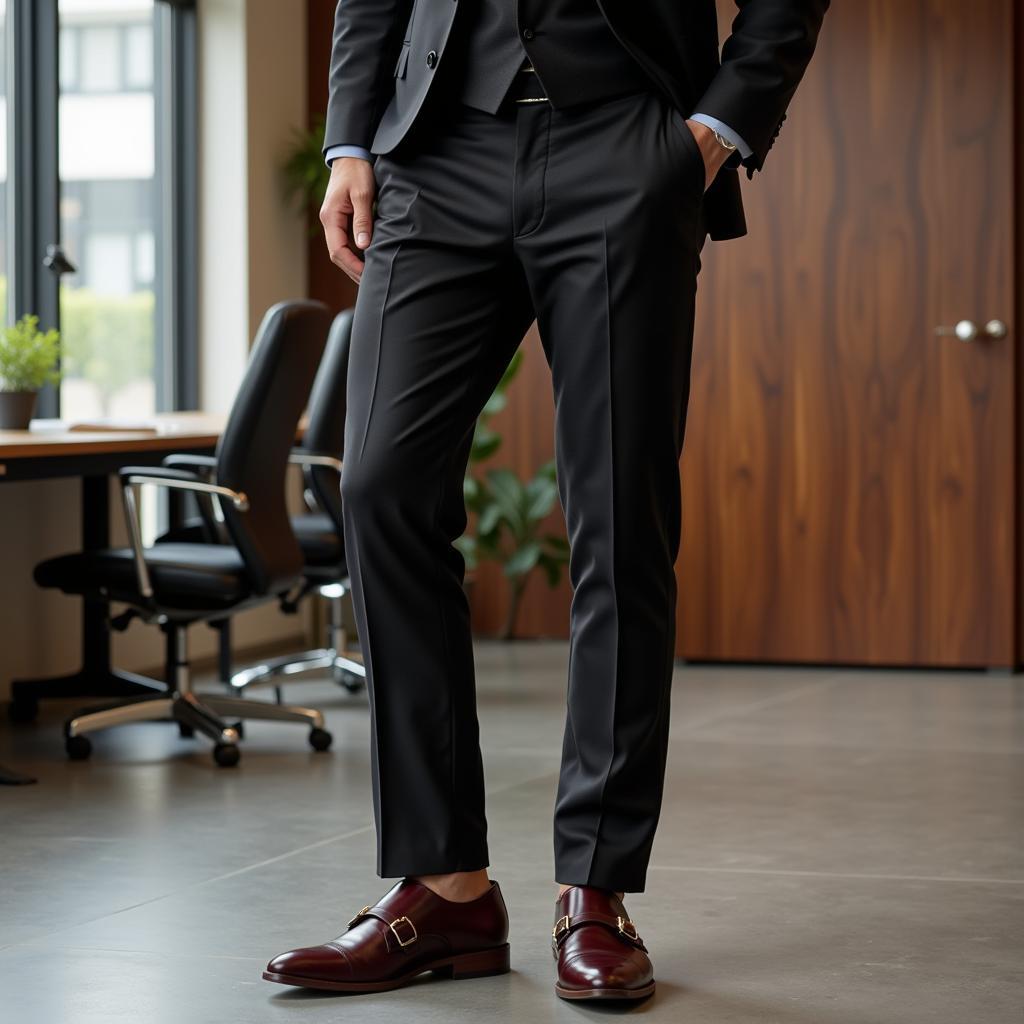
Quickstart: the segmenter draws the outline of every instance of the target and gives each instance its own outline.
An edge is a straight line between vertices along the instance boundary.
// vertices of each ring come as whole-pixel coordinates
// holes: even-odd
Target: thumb
[[[372,202],[369,198],[353,197],[353,208],[352,231],[356,245],[361,249],[365,249],[370,244],[372,233],[372,219],[371,210]]]

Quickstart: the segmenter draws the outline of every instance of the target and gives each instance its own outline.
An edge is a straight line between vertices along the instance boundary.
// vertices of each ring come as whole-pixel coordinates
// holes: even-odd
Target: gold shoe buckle
[[[619,916],[617,920],[618,926],[618,930],[632,940],[637,941],[641,941],[634,923],[630,920]]]
[[[389,927],[398,942],[400,947],[405,947],[413,943],[418,940],[418,933],[412,921],[407,916],[402,916],[389,923]],[[403,923],[408,926],[412,933],[411,938],[403,940],[396,927],[398,925]]]
[[[552,932],[552,939],[557,943],[561,937],[569,931],[570,919],[567,914],[555,922]]]
[[[351,929],[370,909],[369,905],[361,909],[348,923],[347,927]]]

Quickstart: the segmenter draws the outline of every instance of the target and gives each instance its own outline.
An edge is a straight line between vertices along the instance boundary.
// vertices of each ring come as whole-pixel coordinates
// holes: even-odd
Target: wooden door
[[[831,5],[815,58],[762,173],[744,186],[750,237],[705,247],[683,473],[683,548],[679,563],[678,653],[688,658],[913,665],[1009,665],[1017,661],[1016,557],[1017,488],[1015,278],[1015,83],[1020,35],[1011,0],[864,0]],[[967,318],[981,325],[997,317],[1010,325],[1006,338],[962,342],[934,331]],[[735,7],[733,0],[719,0],[723,37]]]

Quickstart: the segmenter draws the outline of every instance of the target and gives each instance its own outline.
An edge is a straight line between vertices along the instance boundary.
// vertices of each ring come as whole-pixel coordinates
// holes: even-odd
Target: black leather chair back
[[[308,399],[330,326],[330,310],[320,302],[288,300],[269,308],[260,325],[247,367],[217,449],[217,483],[247,495],[250,508],[242,512],[226,501],[222,503],[226,528],[245,561],[254,593],[280,593],[301,578],[304,560],[290,524],[286,500],[285,481],[289,455],[294,446],[298,421]]]
[[[309,451],[343,458],[347,379],[349,359],[353,310],[347,309],[338,314],[332,323],[323,358],[313,386],[308,408],[308,420],[302,446]],[[330,516],[341,537],[343,529],[339,475],[331,468],[315,466],[305,469],[305,482],[320,508]]]

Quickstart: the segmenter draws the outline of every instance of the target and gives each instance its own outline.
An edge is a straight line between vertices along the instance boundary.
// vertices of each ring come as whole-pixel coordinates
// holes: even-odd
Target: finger
[[[372,215],[373,191],[366,185],[354,186],[350,193],[350,200],[353,209],[352,220],[352,235],[358,248],[364,250],[368,247],[372,239],[373,219]]]
[[[363,265],[361,257],[354,252],[351,246],[351,236],[347,226],[349,215],[342,212],[324,220],[325,241],[331,261],[355,281],[361,276]]]

